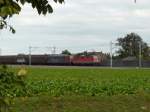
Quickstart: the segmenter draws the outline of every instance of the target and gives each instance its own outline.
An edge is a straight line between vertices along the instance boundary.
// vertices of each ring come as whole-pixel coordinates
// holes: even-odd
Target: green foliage
[[[61,54],[67,55],[71,55],[71,52],[66,49],[67,50],[63,50]]]
[[[128,79],[121,80],[123,79],[117,79],[119,80],[114,79],[110,80],[104,80],[100,82],[96,81],[97,80],[85,81],[84,82],[81,80],[50,80],[44,81],[44,80],[36,82],[33,82],[29,83],[29,88],[31,89],[31,93],[32,95],[37,94],[41,94],[46,93],[52,96],[70,95],[79,95],[96,96],[100,96],[104,95],[109,96],[121,94],[123,95],[134,94],[135,94],[141,86],[145,91],[150,90],[149,85],[145,84],[148,82],[150,82],[150,80],[143,79],[141,80],[137,78],[132,80],[127,78]],[[142,87],[143,86],[145,87]]]
[[[7,66],[2,66],[2,68],[0,68],[0,112],[3,112],[10,111],[10,108],[9,108],[13,102],[13,98],[17,97],[18,96],[25,96],[26,94],[26,88],[24,80],[24,77],[15,75],[15,74],[7,69]]]
[[[33,68],[27,71],[29,71],[29,76],[27,81],[28,83],[27,87],[30,91],[30,95],[34,96],[40,94],[47,94],[51,96],[55,96],[74,95],[97,96],[105,96],[120,95],[124,95],[135,94],[142,90],[143,91],[149,94],[150,90],[150,76],[149,74],[150,70],[143,70],[129,69],[121,70],[115,69],[117,70],[105,69],[58,69],[38,68]]]
[[[48,13],[52,13],[53,11],[52,7],[49,3],[48,0],[0,0],[0,29],[1,29],[9,27],[10,31],[13,33],[15,33],[15,31],[12,26],[8,25],[6,21],[7,18],[10,17],[11,17],[15,14],[19,14],[19,13],[21,10],[21,6],[20,4],[24,5],[26,3],[31,4],[32,8],[36,8],[36,9],[39,15],[40,14],[46,15]],[[63,0],[52,0],[56,3],[59,2],[57,3],[62,3],[65,1]]]
[[[0,17],[3,17],[4,19],[8,16],[12,16],[14,14],[19,14],[19,13],[21,10],[21,8],[15,1],[11,0],[1,0],[0,5]]]
[[[5,28],[9,28],[9,32],[10,31],[14,34],[16,32],[14,28],[10,25],[8,25],[6,21],[3,19],[1,19],[0,22],[0,30]]]
[[[121,38],[118,38],[117,41],[118,41],[117,45],[121,46],[121,47],[117,52],[119,56],[120,57],[122,58],[130,56],[136,56],[138,59],[139,55],[139,44],[141,44],[142,52],[142,57],[144,57],[144,58],[149,56],[149,48],[147,44],[148,43],[145,43],[139,35],[135,33],[129,33],[131,34],[127,34],[125,37]]]
[[[150,94],[146,94],[141,93],[143,94],[131,95],[125,95],[107,96],[94,96],[94,97],[78,95],[72,96],[67,95],[65,96],[56,97],[52,97],[48,95],[40,95],[35,97],[31,97],[24,100],[18,99],[16,99],[16,102],[14,106],[13,106],[15,111],[18,112],[149,112],[150,108],[149,104],[150,100]]]
[[[8,16],[10,17],[15,14],[19,14],[19,13],[21,10],[20,2],[23,6],[25,3],[31,4],[32,8],[36,8],[39,14],[44,14],[44,15],[48,13],[52,13],[53,11],[53,10],[50,4],[49,4],[48,0],[1,0],[0,3],[0,17],[3,17],[4,19],[8,17]],[[62,3],[65,1],[63,0],[54,0],[54,2],[58,3],[56,2]]]
[[[40,67],[32,67],[28,69],[28,75],[27,79],[28,85],[28,89],[30,89],[33,97],[20,98],[16,98],[16,103],[12,106],[16,112],[149,112],[150,108],[149,104],[150,100],[150,69],[114,69],[86,68],[76,68],[78,67],[68,68]],[[15,69],[14,71],[18,71],[18,67],[17,70]]]

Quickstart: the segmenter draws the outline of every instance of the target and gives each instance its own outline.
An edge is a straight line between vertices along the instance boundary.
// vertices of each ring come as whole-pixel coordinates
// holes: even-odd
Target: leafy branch
[[[6,28],[10,27],[9,28],[12,33],[15,33],[15,31],[13,27],[7,24],[7,22],[5,21],[7,18],[11,18],[14,14],[19,14],[21,10],[21,4],[24,5],[26,3],[31,4],[31,6],[34,10],[34,7],[37,11],[39,15],[41,15],[39,14],[45,15],[49,13],[53,13],[53,9],[51,5],[49,4],[49,0],[0,0],[0,18],[1,16],[0,21],[0,29]],[[63,0],[52,0],[56,3],[59,3],[61,4],[65,1]]]
[[[5,29],[9,28],[9,32],[10,31],[14,34],[16,31],[15,30],[11,25],[7,24],[7,23],[4,19],[0,19],[0,30],[5,28]]]

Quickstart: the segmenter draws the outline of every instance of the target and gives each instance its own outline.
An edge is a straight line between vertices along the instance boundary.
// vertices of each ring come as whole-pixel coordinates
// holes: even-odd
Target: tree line
[[[150,47],[147,45],[149,44],[144,41],[143,40],[138,34],[134,33],[130,33],[125,36],[117,39],[116,47],[117,46],[119,46],[119,50],[116,51],[118,59],[119,58],[125,58],[131,56],[129,57],[134,57],[139,58],[139,56],[140,54],[142,58],[145,59],[149,59],[150,55]]]
[[[118,46],[118,48],[115,53],[116,53],[116,55],[112,57],[119,58],[117,59],[122,58],[120,59],[124,58],[131,57],[139,58],[140,52],[141,50],[141,58],[146,59],[150,59],[150,47],[148,45],[148,43],[144,42],[146,41],[143,41],[142,37],[137,34],[132,32],[133,33],[130,33],[122,37],[120,37],[117,39],[117,43],[115,43],[115,46]],[[95,54],[92,54],[86,51],[83,52],[75,54],[78,55],[82,55],[86,56],[93,55]],[[63,50],[61,54],[70,55],[72,54],[69,50],[65,49],[67,50]],[[102,52],[101,52],[103,54],[107,54]]]

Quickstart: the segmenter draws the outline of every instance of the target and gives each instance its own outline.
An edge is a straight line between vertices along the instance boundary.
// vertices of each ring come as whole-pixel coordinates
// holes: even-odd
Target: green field
[[[18,112],[150,112],[150,69],[109,69],[87,68],[50,68],[42,67],[44,68],[37,67],[39,68],[27,68],[28,73],[26,81],[27,82],[27,86],[29,93],[28,97],[24,98],[17,98],[13,108]],[[18,70],[17,68],[12,68],[16,73]]]

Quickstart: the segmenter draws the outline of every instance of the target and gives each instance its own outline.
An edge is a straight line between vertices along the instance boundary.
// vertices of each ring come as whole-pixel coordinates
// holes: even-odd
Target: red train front
[[[72,65],[93,65],[99,63],[98,57],[96,56],[71,56],[71,59]]]

